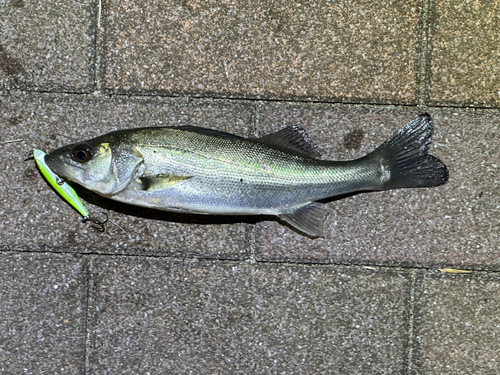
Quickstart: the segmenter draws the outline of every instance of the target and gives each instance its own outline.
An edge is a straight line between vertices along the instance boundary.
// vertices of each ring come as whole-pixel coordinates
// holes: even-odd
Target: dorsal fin
[[[320,156],[319,149],[307,134],[305,130],[299,125],[294,125],[285,128],[275,133],[269,134],[255,140],[268,145],[288,150],[300,155],[312,158],[316,158]]]

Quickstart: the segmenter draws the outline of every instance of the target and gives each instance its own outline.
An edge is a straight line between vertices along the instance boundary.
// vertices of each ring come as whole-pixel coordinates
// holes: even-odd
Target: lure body
[[[73,188],[61,178],[57,175],[49,168],[45,162],[45,154],[42,150],[34,149],[33,154],[35,161],[42,174],[53,188],[73,207],[86,219],[90,218],[89,217],[89,213],[83,205],[81,201]]]

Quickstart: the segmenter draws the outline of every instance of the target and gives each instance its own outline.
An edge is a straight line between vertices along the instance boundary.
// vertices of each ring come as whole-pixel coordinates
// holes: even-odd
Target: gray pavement
[[[369,1],[174,1],[58,2],[6,0],[0,3],[0,148],[0,283],[0,374],[499,374],[499,340],[500,156],[499,5],[488,2],[442,1],[373,2]],[[312,240],[267,217],[207,217],[159,212],[118,204],[82,189],[76,189],[94,216],[111,218],[104,233],[97,233],[51,190],[27,156],[33,146],[46,151],[113,130],[140,126],[197,125],[248,136],[262,135],[295,124],[303,125],[326,159],[343,160],[365,156],[412,117],[428,111],[436,124],[431,151],[450,167],[450,183],[439,188],[368,193],[330,200],[324,238]]]

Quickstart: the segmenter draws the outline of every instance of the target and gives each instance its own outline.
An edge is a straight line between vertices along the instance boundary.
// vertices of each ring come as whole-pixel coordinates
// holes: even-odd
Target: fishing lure
[[[45,156],[46,154],[42,151],[37,149],[33,149],[33,156],[38,167],[43,175],[52,187],[73,207],[83,216],[85,221],[89,219],[89,214],[87,210],[83,205],[77,194],[73,188],[61,178],[57,175],[49,168],[45,162]]]

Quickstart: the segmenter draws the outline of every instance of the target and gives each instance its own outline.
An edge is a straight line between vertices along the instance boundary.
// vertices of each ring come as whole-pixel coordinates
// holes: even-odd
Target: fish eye
[[[78,162],[80,163],[84,163],[90,160],[92,156],[91,149],[89,145],[85,143],[80,143],[75,146],[72,151],[73,159]]]

